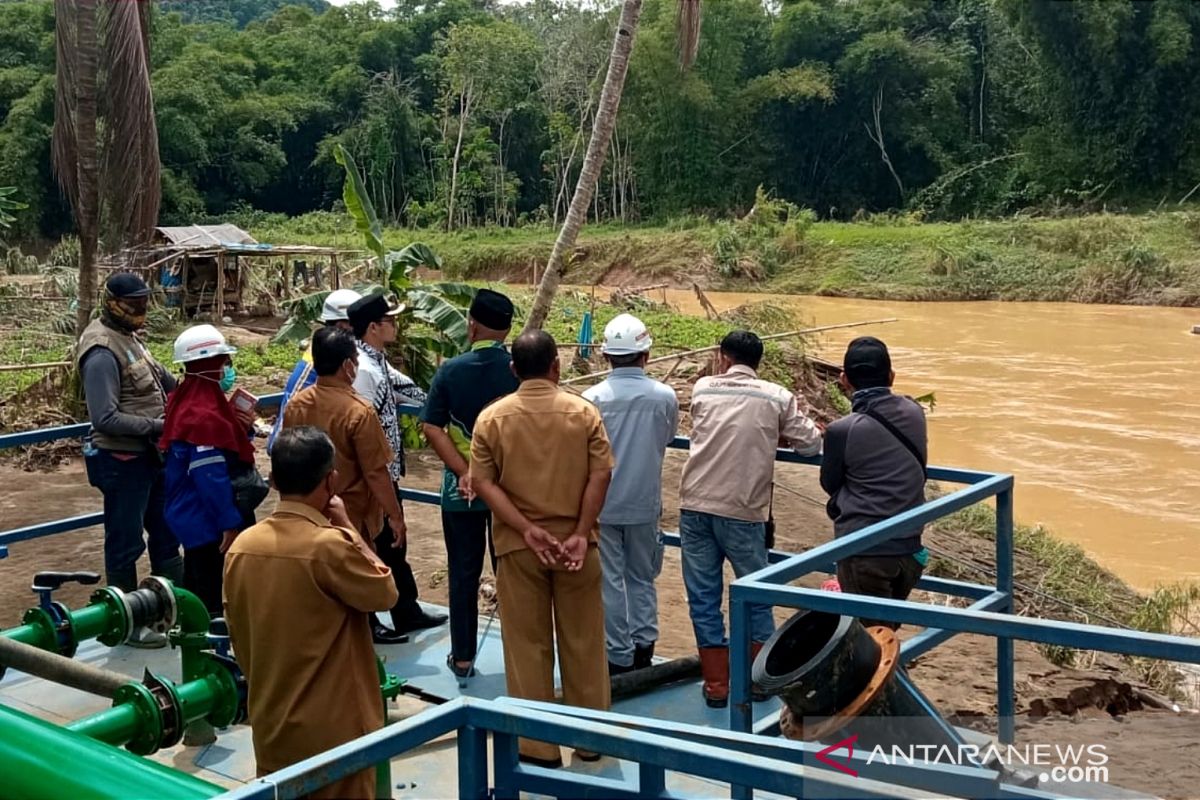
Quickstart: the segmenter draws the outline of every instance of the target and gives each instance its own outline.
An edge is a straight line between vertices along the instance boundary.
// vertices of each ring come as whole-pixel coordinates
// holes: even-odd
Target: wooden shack
[[[260,293],[268,294],[273,301],[288,299],[301,285],[307,291],[340,288],[339,255],[345,252],[332,248],[303,245],[278,245],[258,242],[245,231],[232,224],[157,227],[151,243],[138,253],[139,272],[145,272],[149,283],[160,285],[165,292],[168,306],[180,308],[188,318],[204,313],[219,318],[231,313],[244,313],[261,298],[248,297],[253,272],[270,271],[258,284]]]

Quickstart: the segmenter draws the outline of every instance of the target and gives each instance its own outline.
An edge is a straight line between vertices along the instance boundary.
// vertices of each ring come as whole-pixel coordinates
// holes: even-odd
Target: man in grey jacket
[[[613,368],[610,377],[582,394],[599,408],[614,451],[616,466],[599,522],[606,640],[610,676],[650,666],[658,634],[655,580],[661,570],[663,549],[659,527],[661,512],[661,475],[664,452],[676,435],[678,424],[678,402],[674,390],[644,373],[652,341],[646,326],[633,315],[620,314],[606,326],[602,352]]]
[[[886,344],[873,337],[860,337],[849,343],[839,381],[844,392],[852,398],[852,413],[828,426],[820,475],[821,485],[830,496],[826,511],[834,522],[834,537],[844,536],[924,504],[927,455],[927,430],[923,408],[909,397],[894,394],[891,390],[895,378]],[[851,593],[905,600],[919,580],[929,555],[921,543],[921,528],[876,545],[855,556],[842,559],[836,567],[841,590]],[[863,624],[897,628],[899,624],[863,619]]]

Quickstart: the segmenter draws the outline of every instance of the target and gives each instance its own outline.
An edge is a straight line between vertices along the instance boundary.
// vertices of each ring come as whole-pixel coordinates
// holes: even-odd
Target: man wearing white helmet
[[[661,569],[663,550],[658,522],[661,515],[661,472],[665,449],[675,437],[678,424],[678,401],[672,388],[647,376],[644,369],[653,340],[644,324],[631,314],[620,314],[605,327],[602,352],[613,368],[609,378],[584,392],[584,397],[599,407],[617,462],[600,520],[600,552],[603,574],[606,639],[610,675],[650,666],[658,633],[655,580]]]
[[[269,453],[281,428],[287,403],[295,393],[314,384],[317,376],[313,368],[311,343],[294,368],[285,385],[284,394],[267,446]],[[337,289],[328,294],[323,304],[320,320],[326,327],[337,327],[348,331],[352,330],[348,315],[348,308],[362,298],[359,293],[349,289]]]

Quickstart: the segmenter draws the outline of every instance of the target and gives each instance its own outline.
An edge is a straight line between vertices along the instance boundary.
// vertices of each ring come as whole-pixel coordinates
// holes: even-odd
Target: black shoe
[[[640,645],[635,646],[633,669],[643,669],[652,666],[655,647],[655,642],[649,644],[644,646]]]
[[[379,645],[395,645],[408,642],[408,635],[394,631],[380,624],[375,624],[372,629],[372,633],[373,643]]]
[[[561,757],[553,759],[543,759],[523,754],[519,754],[518,758],[518,762],[549,769],[554,769],[561,768],[563,764]]]
[[[410,616],[402,623],[396,624],[396,630],[400,633],[409,633],[424,629],[436,627],[446,623],[448,617],[444,614],[434,614],[421,610],[417,614]]]
[[[453,654],[448,654],[446,662],[447,666],[457,678],[462,679],[473,677],[475,673],[473,663],[466,667],[459,667]]]
[[[624,666],[615,664],[609,660],[608,665],[608,670],[611,677],[632,672],[636,667],[633,665]]]

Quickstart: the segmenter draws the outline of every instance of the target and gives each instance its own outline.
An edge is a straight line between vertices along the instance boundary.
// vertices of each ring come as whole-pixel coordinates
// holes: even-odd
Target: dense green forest
[[[901,208],[934,219],[1003,214],[1031,207],[1115,208],[1176,203],[1200,181],[1200,6],[1188,0],[1061,2],[1045,0],[713,0],[705,3],[699,57],[690,71],[677,65],[675,2],[646,0],[618,124],[592,214],[602,220],[635,221],[695,214],[721,216],[748,211],[759,186],[824,218],[849,219],[868,212]],[[321,0],[171,0],[154,4],[151,43],[165,223],[257,210],[297,214],[337,204],[342,174],[331,153],[338,142],[355,156],[382,217],[392,224],[451,227],[561,221],[582,159],[610,47],[614,11],[574,0],[498,4],[488,0],[401,0],[387,12],[374,2],[333,8]],[[70,227],[70,216],[50,174],[49,141],[54,109],[54,18],[50,0],[0,1],[0,186],[13,185],[28,208],[18,212],[12,238],[59,235]]]

